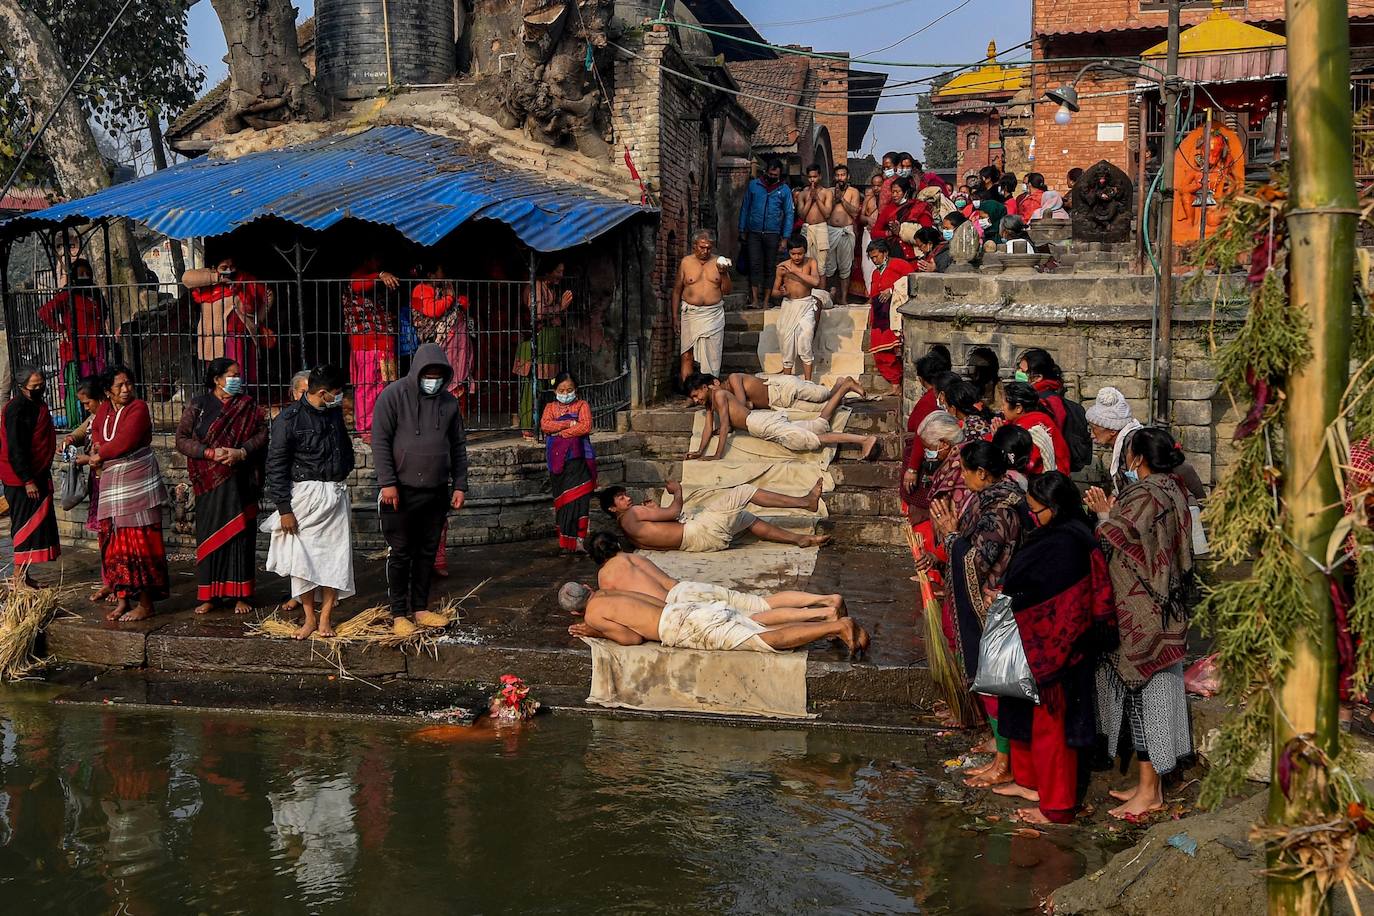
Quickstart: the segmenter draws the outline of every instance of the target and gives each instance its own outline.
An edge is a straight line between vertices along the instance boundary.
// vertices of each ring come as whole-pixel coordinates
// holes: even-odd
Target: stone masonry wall
[[[996,351],[1008,379],[1021,352],[1033,346],[1049,350],[1064,371],[1068,395],[1089,407],[1100,386],[1118,387],[1130,402],[1135,416],[1143,422],[1148,420],[1152,350],[1150,282],[1139,277],[999,277],[927,275],[911,282],[913,300],[902,306],[905,365],[904,410],[909,410],[919,392],[913,363],[935,342],[949,345],[957,371],[963,367],[970,348],[985,345]],[[1172,429],[1203,481],[1211,484],[1234,459],[1231,437],[1240,416],[1225,392],[1218,390],[1212,358],[1212,339],[1220,343],[1233,333],[1224,313],[1214,326],[1210,306],[1176,306],[1173,330]]]

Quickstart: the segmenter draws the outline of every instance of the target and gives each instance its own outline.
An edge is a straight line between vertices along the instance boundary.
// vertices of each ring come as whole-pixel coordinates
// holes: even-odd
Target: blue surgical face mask
[[[576,399],[576,391],[571,392],[559,392],[555,395],[558,402],[565,405],[573,403]]]
[[[939,459],[939,451],[934,449],[924,448],[924,456],[927,461],[935,461]]]
[[[961,209],[968,205],[968,200],[965,198],[955,198],[954,203],[957,207]]]
[[[1131,483],[1139,482],[1139,474],[1137,470],[1126,468],[1123,471],[1124,479]]]
[[[909,168],[898,168],[897,173],[898,177],[910,177],[912,170]]]
[[[419,383],[422,390],[425,394],[430,395],[436,394],[442,386],[443,382],[443,378],[421,378]]]
[[[886,168],[882,171],[885,178],[891,178],[896,176],[896,170],[892,168]]]
[[[331,399],[326,405],[326,407],[336,408],[342,406],[344,400],[344,396],[342,392],[340,392]]]
[[[231,377],[226,377],[224,383],[224,390],[230,395],[237,395],[243,392],[244,381],[241,376],[233,376]]]
[[[941,231],[943,239],[947,241],[952,240],[954,233],[954,229],[946,227],[943,227]]]

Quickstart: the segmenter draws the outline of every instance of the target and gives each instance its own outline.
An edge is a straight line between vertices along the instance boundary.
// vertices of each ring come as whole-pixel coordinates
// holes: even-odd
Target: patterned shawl
[[[1098,523],[1097,534],[1107,559],[1115,597],[1121,647],[1109,658],[1128,688],[1140,688],[1155,673],[1184,658],[1194,568],[1191,535],[1191,518],[1183,488],[1172,474],[1155,473],[1123,490],[1107,519]]]
[[[228,398],[222,403],[220,413],[211,423],[203,443],[210,448],[239,448],[263,428],[265,420],[262,412],[251,397],[242,394]],[[247,494],[250,500],[256,502],[262,478],[262,453],[256,456],[250,455],[246,462],[233,466],[227,466],[217,461],[201,459],[188,459],[188,471],[195,495],[200,496],[215,489],[222,484],[240,474],[251,484],[257,485]]]
[[[1013,481],[1004,479],[974,494],[966,503],[949,550],[950,558],[949,593],[953,601],[957,653],[963,661],[966,677],[971,681],[977,669],[979,643],[988,609],[984,591],[999,591],[1012,555],[1021,539],[1022,523],[1020,507],[1024,495]]]

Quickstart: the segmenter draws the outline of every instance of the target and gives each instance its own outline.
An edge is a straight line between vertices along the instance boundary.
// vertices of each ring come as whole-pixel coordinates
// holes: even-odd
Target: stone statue
[[[961,224],[955,231],[949,247],[952,263],[951,268],[965,268],[979,258],[982,252],[982,245],[977,233],[974,222],[970,220]]]
[[[1074,203],[1072,214],[1072,239],[1079,241],[1104,242],[1122,242],[1130,239],[1133,214],[1133,185],[1126,173],[1108,161],[1101,160],[1084,171],[1072,191]]]

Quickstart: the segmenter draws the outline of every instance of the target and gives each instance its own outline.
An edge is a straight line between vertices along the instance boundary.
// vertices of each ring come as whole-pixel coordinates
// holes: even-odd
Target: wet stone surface
[[[243,618],[224,610],[195,616],[195,574],[189,558],[171,561],[172,593],[151,620],[138,623],[108,623],[102,618],[112,605],[95,605],[86,598],[98,579],[95,553],[78,549],[65,551],[60,572],[45,570],[39,574],[63,582],[63,607],[72,612],[51,624],[45,649],[61,663],[189,674],[206,678],[208,695],[220,690],[230,705],[241,705],[235,696],[252,696],[255,676],[294,677],[312,683],[330,675],[395,685],[414,694],[427,684],[492,683],[504,672],[518,672],[532,684],[546,688],[585,689],[590,679],[590,652],[566,631],[571,618],[557,607],[556,589],[569,578],[594,584],[596,569],[588,558],[563,556],[549,541],[449,549],[450,578],[434,580],[434,601],[464,597],[462,619],[433,653],[412,654],[384,648],[350,648],[343,653],[345,674],[326,658],[319,643],[247,636],[245,624],[270,614],[287,596],[285,581],[260,571],[257,611]],[[916,610],[920,594],[908,579],[910,558],[896,551],[838,545],[818,551],[812,575],[751,577],[750,546],[710,556],[710,578],[744,590],[794,588],[845,595],[851,614],[874,634],[869,658],[852,664],[839,646],[820,642],[809,647],[808,684],[813,706],[842,705],[856,721],[883,720],[870,711],[891,702],[905,709],[928,706],[930,690]],[[341,605],[336,623],[364,608],[386,603],[385,572],[381,557],[359,553],[354,567],[359,593]],[[239,686],[221,688],[230,672]],[[270,690],[263,702],[272,707]]]

